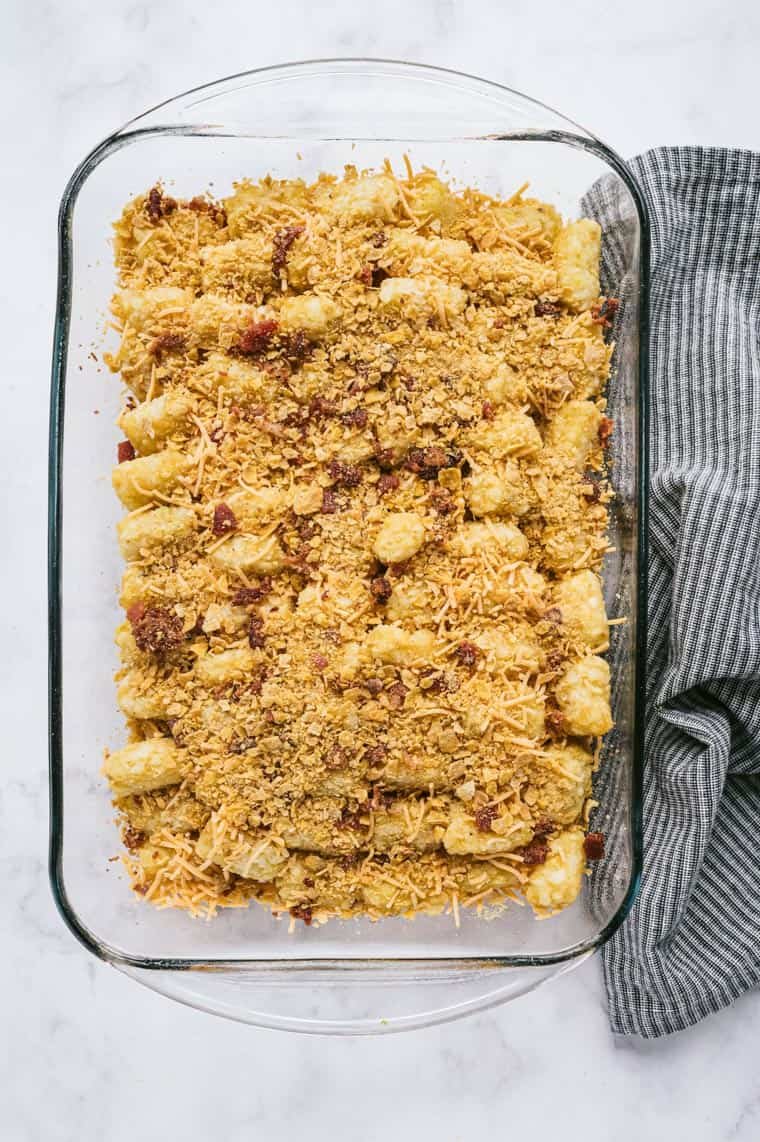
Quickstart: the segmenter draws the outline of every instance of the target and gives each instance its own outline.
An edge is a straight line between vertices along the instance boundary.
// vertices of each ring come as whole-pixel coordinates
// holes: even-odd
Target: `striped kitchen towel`
[[[606,947],[603,957],[611,1027],[618,1033],[654,1037],[677,1031],[732,1002],[760,978],[760,154],[707,148],[664,148],[647,152],[629,165],[648,205],[651,227],[650,451],[651,455],[647,726],[644,786],[644,873],[640,895],[630,917]],[[615,180],[604,180],[592,190],[583,206],[610,228],[604,256],[615,261]]]

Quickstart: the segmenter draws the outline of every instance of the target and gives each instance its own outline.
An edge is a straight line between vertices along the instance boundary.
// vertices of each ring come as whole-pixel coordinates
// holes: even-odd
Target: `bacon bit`
[[[322,494],[322,501],[320,509],[321,514],[335,514],[340,510],[338,500],[336,494],[333,489],[325,488]]]
[[[313,538],[319,530],[316,524],[310,519],[306,517],[297,517],[297,521],[294,525],[299,536],[302,540],[307,540]]]
[[[225,436],[225,433],[222,426],[218,426],[209,433],[209,437],[213,443],[220,444],[223,440]]]
[[[248,685],[249,692],[254,695],[260,695],[262,691],[264,681],[266,680],[267,674],[266,670],[260,669]]]
[[[362,408],[356,408],[356,409],[343,413],[340,418],[343,424],[350,427],[361,429],[365,428],[368,422],[368,413],[366,409]]]
[[[376,811],[387,808],[392,802],[392,797],[387,793],[383,791],[377,786],[373,785],[371,795],[367,802],[368,806],[371,810]]]
[[[338,460],[332,460],[328,466],[328,470],[330,477],[336,485],[348,488],[353,488],[359,485],[362,479],[362,473],[360,468],[356,465],[349,464]]]
[[[399,578],[407,572],[410,564],[410,560],[406,560],[390,564],[388,568],[388,573],[395,578]]]
[[[393,474],[383,473],[378,480],[377,487],[378,494],[382,496],[391,491],[395,490],[399,487],[400,483],[399,477]]]
[[[371,580],[370,587],[370,591],[372,596],[376,602],[382,605],[388,602],[392,594],[392,586],[388,579],[382,576],[377,576]]]
[[[534,829],[534,840],[538,837],[543,837],[555,831],[555,823],[549,818],[544,818],[535,824]]]
[[[254,586],[246,586],[238,589],[232,597],[232,605],[243,606],[251,605],[260,601],[270,593],[272,587],[271,578],[267,576],[261,579]]]
[[[609,328],[611,327],[620,304],[619,300],[615,298],[605,298],[593,306],[591,310],[592,321],[598,324],[603,328]]]
[[[305,887],[310,888],[314,888],[315,881],[310,877],[304,877],[303,883]]]
[[[134,852],[143,846],[147,840],[147,836],[144,832],[128,826],[123,833],[123,841],[126,847],[129,851]]]
[[[165,197],[162,192],[158,187],[153,187],[148,193],[145,209],[149,219],[153,224],[158,224],[163,217],[171,213],[175,210],[177,205],[176,200],[170,197]]]
[[[249,644],[252,649],[260,649],[265,646],[264,623],[260,617],[253,615],[250,620],[248,631],[248,638]]]
[[[561,307],[556,303],[544,299],[540,299],[535,303],[534,312],[536,317],[558,317],[561,313]]]
[[[309,418],[328,418],[334,416],[337,411],[337,404],[333,401],[319,395],[311,399],[308,408],[308,414]]]
[[[372,266],[368,264],[363,266],[357,275],[357,279],[366,287],[370,287],[372,280]]]
[[[546,621],[556,625],[561,624],[563,620],[561,610],[557,607],[551,607],[544,613],[543,618]]]
[[[140,651],[161,655],[178,647],[184,640],[183,624],[181,619],[166,607],[155,606],[145,608],[140,617],[131,622],[133,635]]]
[[[190,201],[186,203],[187,208],[195,212],[202,213],[207,213],[212,216],[217,225],[221,227],[227,224],[227,217],[226,210],[222,207],[200,196],[194,196]]]
[[[493,821],[499,816],[498,806],[494,805],[486,805],[476,811],[475,816],[475,823],[478,830],[485,832],[489,832]]]
[[[562,652],[558,650],[552,650],[547,656],[545,665],[548,671],[554,671],[558,669],[564,660],[564,656]]]
[[[145,616],[147,608],[143,602],[139,601],[131,605],[126,612],[126,616],[131,625],[139,621]]]
[[[305,228],[303,224],[289,226],[276,232],[273,239],[272,272],[274,277],[278,277],[286,265],[288,253],[295,240],[304,232]]]
[[[458,644],[454,652],[457,659],[461,665],[470,669],[474,668],[481,651],[474,643],[465,640]]]
[[[411,449],[406,459],[404,466],[424,480],[429,481],[436,480],[440,469],[449,465],[449,458],[443,448],[439,446],[431,446],[426,448],[415,448]]]
[[[417,383],[415,378],[409,374],[404,373],[399,376],[400,383],[409,391],[416,391]]]
[[[599,503],[601,496],[601,489],[599,481],[588,475],[582,479],[582,494],[588,498],[592,504]]]
[[[366,680],[365,684],[371,695],[371,696],[376,697],[382,692],[384,687],[381,679],[374,677],[372,677]]]
[[[185,350],[187,342],[185,336],[181,334],[173,332],[165,332],[155,337],[150,343],[147,350],[149,354],[156,357],[159,362],[165,352],[181,352]]]
[[[345,768],[351,761],[351,753],[340,745],[336,744],[331,747],[329,752],[326,757],[325,762],[326,767],[331,770],[337,770]]]
[[[339,818],[335,823],[338,828],[360,829],[362,826],[361,818],[362,814],[362,809],[349,810],[348,807],[344,807]]]
[[[522,856],[524,865],[532,867],[542,864],[547,860],[549,845],[543,837],[534,837],[529,844],[520,847],[515,850],[516,853]]]
[[[311,925],[313,917],[312,908],[309,904],[302,904],[290,908],[289,912],[292,917],[302,920],[306,926]]]
[[[240,337],[237,344],[238,351],[243,354],[253,356],[258,356],[264,353],[267,349],[271,340],[278,328],[278,322],[274,320],[252,321]]]
[[[236,517],[233,511],[226,503],[222,502],[215,506],[213,514],[212,532],[215,537],[220,537],[236,529],[238,525]]]
[[[605,852],[605,837],[603,833],[599,832],[589,832],[584,839],[584,850],[587,860],[592,861],[597,861],[603,859]]]
[[[304,330],[300,329],[285,335],[281,341],[281,347],[284,354],[289,360],[294,362],[299,363],[308,357],[313,350],[313,346],[308,336]]]
[[[445,676],[443,672],[431,667],[425,669],[421,672],[419,685],[421,689],[429,693],[442,693],[448,689]]]
[[[613,430],[614,424],[613,420],[605,416],[601,419],[598,431],[598,436],[602,449],[607,449]]]
[[[378,446],[375,451],[375,459],[381,470],[387,471],[393,468],[396,463],[394,452],[392,448],[382,448]]]
[[[389,703],[390,707],[395,710],[403,707],[409,690],[402,682],[396,682],[387,691]]]
[[[483,401],[481,413],[483,418],[490,421],[494,419],[494,408],[493,403],[489,400]]]
[[[455,503],[450,493],[445,489],[437,487],[431,492],[430,499],[431,505],[436,513],[442,516],[447,516],[454,512],[456,507]]]
[[[117,448],[117,460],[119,464],[135,459],[136,453],[134,447],[130,441],[125,440],[118,443]]]
[[[329,662],[328,658],[324,655],[319,653],[312,656],[312,663],[315,669],[320,672],[324,670],[328,666]]]
[[[546,709],[545,718],[546,727],[550,735],[560,737],[565,736],[566,728],[566,723],[564,715],[557,709]]]
[[[378,231],[371,239],[371,244],[376,248],[380,248],[386,245],[388,240],[387,234],[383,231]]]
[[[388,751],[386,745],[379,743],[371,747],[365,752],[363,759],[369,766],[378,766],[383,764],[386,760]],[[382,682],[379,687],[382,689]]]

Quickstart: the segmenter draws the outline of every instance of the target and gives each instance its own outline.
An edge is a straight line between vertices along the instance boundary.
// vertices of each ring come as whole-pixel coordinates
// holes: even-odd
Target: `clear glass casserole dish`
[[[545,106],[493,83],[428,67],[373,60],[339,60],[296,64],[246,73],[182,95],[127,125],[96,148],[75,171],[64,193],[59,218],[60,254],[51,404],[49,534],[51,877],[56,902],[67,925],[90,951],[155,989],[186,1003],[251,1023],[321,1033],[378,1033],[438,1022],[512,998],[576,965],[602,945],[621,923],[634,901],[641,867],[641,774],[645,625],[647,221],[639,193],[623,162],[593,136]],[[164,179],[176,195],[190,196],[207,187],[222,196],[240,176],[309,177],[353,163],[360,168],[401,163],[403,153],[456,181],[506,196],[528,179],[533,194],[573,218],[590,209],[584,197],[601,178],[604,190],[603,291],[622,300],[615,327],[616,348],[607,400],[616,428],[613,445],[611,538],[614,547],[604,571],[607,610],[628,620],[612,628],[613,711],[617,727],[606,740],[602,765],[595,779],[593,827],[607,835],[607,856],[593,868],[575,905],[550,919],[538,920],[528,908],[512,907],[490,922],[467,911],[457,929],[449,916],[332,922],[322,928],[299,927],[293,934],[263,908],[223,911],[210,923],[147,906],[132,895],[114,855],[120,849],[107,786],[98,773],[104,748],[124,740],[111,677],[118,662],[112,636],[120,617],[116,598],[122,567],[114,534],[120,510],[109,481],[115,446],[119,387],[99,363],[113,275],[109,245],[110,226],[127,198]]]

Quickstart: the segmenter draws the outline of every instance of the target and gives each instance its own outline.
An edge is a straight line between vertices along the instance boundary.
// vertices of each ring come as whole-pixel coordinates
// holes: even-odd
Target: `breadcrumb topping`
[[[604,334],[615,301],[598,295],[599,227],[588,219],[565,224],[552,207],[517,193],[504,202],[470,188],[455,192],[428,169],[399,179],[387,165],[381,172],[322,174],[315,183],[242,180],[228,199],[174,199],[157,186],[128,203],[114,229],[119,286],[112,305],[122,341],[109,363],[127,387],[113,487],[127,510],[118,528],[124,568],[118,700],[128,722],[131,743],[105,758],[135,890],[153,903],[206,914],[255,899],[308,924],[334,916],[436,913],[522,897],[543,915],[573,903],[585,869],[584,837],[598,737],[610,730],[608,632],[598,572],[608,545],[605,453],[611,432],[603,392],[613,351]]]

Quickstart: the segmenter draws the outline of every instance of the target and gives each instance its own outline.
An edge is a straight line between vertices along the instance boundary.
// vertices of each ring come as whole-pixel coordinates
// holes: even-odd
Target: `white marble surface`
[[[303,1132],[314,1139],[428,1138],[459,1139],[556,1134],[582,1140],[590,1124],[597,1137],[748,1141],[760,1137],[760,1085],[756,1063],[757,994],[680,1037],[653,1044],[614,1041],[607,1029],[597,963],[592,962],[552,987],[500,1010],[440,1029],[373,1041],[326,1041],[253,1030],[172,1005],[87,956],[55,915],[46,880],[46,788],[44,543],[47,392],[55,268],[55,210],[65,180],[78,159],[114,126],[176,91],[244,69],[300,57],[370,54],[434,62],[501,80],[556,105],[627,153],[667,141],[757,146],[756,85],[760,15],[751,0],[720,6],[700,0],[638,0],[637,5],[479,0],[335,0],[330,4],[244,0],[133,2],[126,0],[5,0],[3,18],[0,114],[6,155],[0,188],[5,291],[0,316],[4,366],[0,443],[6,492],[2,499],[2,704],[5,741],[0,799],[2,1018],[0,1022],[0,1135],[9,1142],[122,1142],[135,1138],[288,1140]]]

